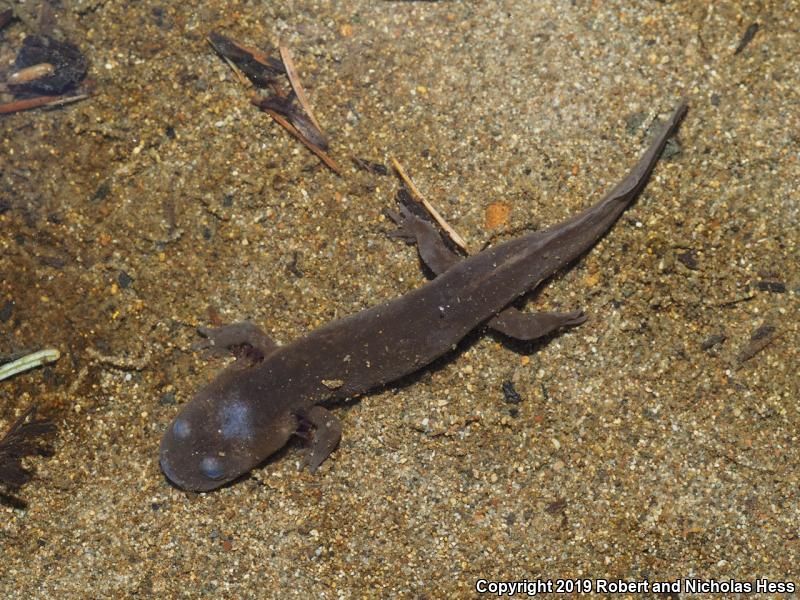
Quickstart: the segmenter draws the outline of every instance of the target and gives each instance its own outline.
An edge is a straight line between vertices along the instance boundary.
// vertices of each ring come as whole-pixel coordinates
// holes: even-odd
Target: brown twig
[[[392,164],[398,175],[416,200],[421,203],[437,223],[448,235],[453,242],[467,253],[467,245],[463,238],[449,225],[439,213],[424,197],[396,158],[391,157]]]
[[[0,114],[8,114],[43,107],[61,97],[57,96],[40,96],[38,97],[12,101],[6,103],[0,104]]]
[[[319,123],[315,117],[311,108],[304,90],[298,76],[289,49],[280,41],[278,47],[285,70],[290,83],[300,105],[323,138],[326,137]]]
[[[89,93],[83,93],[73,96],[41,96],[19,100],[11,101],[6,103],[0,104],[0,114],[9,114],[39,108],[54,108],[66,104],[79,101],[89,97]]]

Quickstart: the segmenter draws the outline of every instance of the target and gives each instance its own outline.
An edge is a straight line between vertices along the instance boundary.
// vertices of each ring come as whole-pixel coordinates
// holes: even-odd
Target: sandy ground
[[[17,495],[28,507],[0,504],[0,594],[5,598],[264,597],[475,597],[475,580],[591,579],[800,581],[798,354],[800,123],[800,5],[793,2],[571,2],[510,0],[494,2],[139,2],[74,0],[61,12],[61,31],[88,54],[97,92],[91,99],[59,110],[22,113],[0,119],[0,355],[54,345],[65,355],[56,365],[0,383],[0,426],[34,402],[60,427],[53,457],[31,460],[38,477]],[[184,403],[226,363],[191,351],[198,326],[252,318],[282,344],[328,321],[412,290],[424,282],[414,250],[385,236],[397,179],[355,169],[351,156],[384,163],[395,155],[473,251],[527,229],[546,227],[585,207],[621,178],[681,95],[692,109],[644,193],[593,251],[534,298],[528,306],[588,312],[586,324],[538,344],[513,344],[494,334],[475,334],[448,357],[409,381],[334,408],[346,427],[340,447],[318,473],[299,472],[300,440],[236,484],[208,494],[187,494],[168,485],[158,466],[159,437]],[[289,46],[344,175],[339,178],[248,102],[248,92],[204,40],[212,29],[264,48],[279,35]],[[6,72],[32,21],[15,21],[0,32],[0,66]],[[765,325],[774,328],[762,350],[741,362],[753,334]],[[510,380],[522,401],[508,403],[501,387]],[[736,53],[745,30],[760,24],[753,40]]]

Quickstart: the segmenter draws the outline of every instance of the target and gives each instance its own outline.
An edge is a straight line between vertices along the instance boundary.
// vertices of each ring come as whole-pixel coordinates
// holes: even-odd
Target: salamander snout
[[[190,402],[172,422],[162,438],[160,452],[160,462],[163,472],[172,483],[183,489],[194,491],[206,491],[219,487],[250,469],[258,459],[254,441],[254,427],[249,407],[241,402],[225,398],[213,402]]]

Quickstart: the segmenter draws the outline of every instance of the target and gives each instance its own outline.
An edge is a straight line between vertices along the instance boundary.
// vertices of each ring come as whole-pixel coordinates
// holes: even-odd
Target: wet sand
[[[800,122],[800,12],[793,2],[769,10],[747,3],[452,2],[136,3],[78,0],[62,15],[62,32],[86,53],[97,91],[91,99],[60,109],[0,117],[0,355],[53,346],[64,354],[56,364],[0,383],[0,428],[33,403],[60,427],[53,457],[29,460],[38,476],[18,494],[27,508],[0,505],[0,593],[5,598],[170,597],[474,597],[476,579],[773,580],[800,583],[798,353]],[[532,297],[527,309],[586,310],[588,322],[538,344],[520,344],[478,331],[450,355],[411,379],[333,408],[345,425],[341,446],[315,475],[297,469],[303,446],[299,439],[243,480],[210,494],[189,494],[169,486],[158,466],[159,438],[182,404],[228,363],[191,350],[197,327],[252,319],[283,344],[324,323],[401,294],[425,282],[414,249],[386,236],[397,179],[356,169],[351,156],[382,163],[395,156],[473,251],[529,229],[547,227],[586,207],[626,174],[668,111],[685,95],[691,110],[642,195],[594,250]],[[287,43],[343,174],[339,177],[250,103],[247,90],[204,39],[214,29],[256,47],[280,37]],[[10,23],[0,34],[0,67],[7,70],[31,22]],[[768,343],[744,361],[753,333],[773,326]],[[743,34],[758,22],[756,35],[737,53]],[[502,386],[510,381],[521,401],[509,402]]]

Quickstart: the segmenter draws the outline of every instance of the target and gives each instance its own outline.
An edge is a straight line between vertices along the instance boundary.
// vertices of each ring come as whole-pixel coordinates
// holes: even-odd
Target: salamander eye
[[[221,479],[224,475],[224,471],[222,463],[217,457],[209,456],[203,458],[200,465],[201,470],[205,476],[211,479]]]

